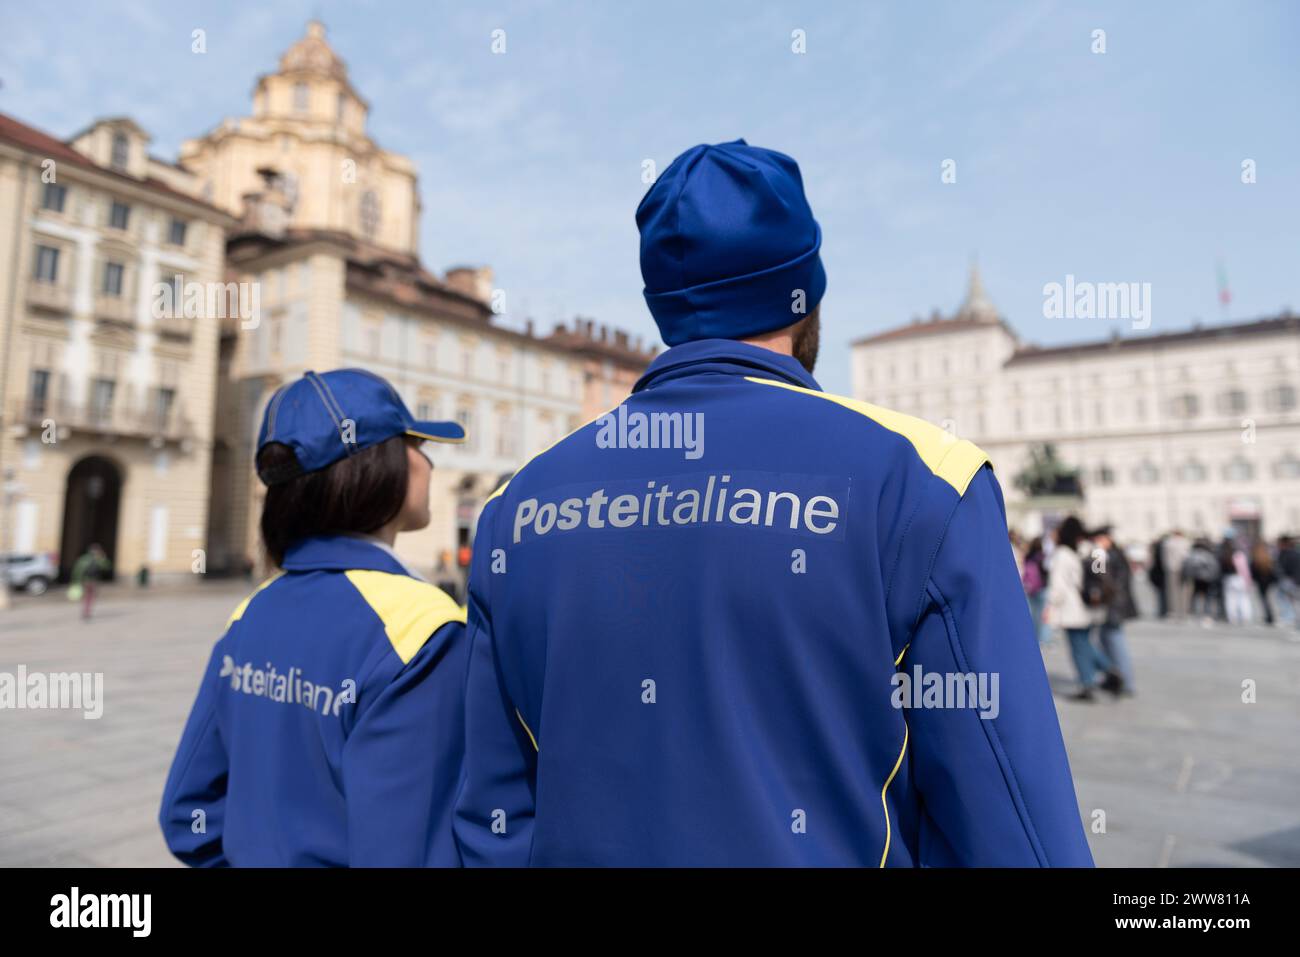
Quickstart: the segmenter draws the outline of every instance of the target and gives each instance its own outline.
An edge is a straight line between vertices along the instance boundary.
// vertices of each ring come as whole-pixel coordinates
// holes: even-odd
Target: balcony
[[[73,431],[128,438],[176,441],[194,437],[193,425],[186,414],[183,406],[178,403],[165,413],[152,405],[132,406],[120,401],[106,407],[95,404],[80,405],[56,399],[37,400],[29,398],[18,404],[22,410],[19,419],[33,429],[41,429],[45,420],[52,420],[57,429],[69,428]]]
[[[95,299],[95,316],[98,321],[109,326],[127,328],[134,326],[136,321],[134,304],[124,296],[116,296],[104,294],[98,294]]]
[[[160,336],[170,339],[187,341],[192,338],[196,319],[183,316],[168,316],[156,319],[156,329]]]
[[[26,300],[29,307],[33,309],[67,315],[72,311],[72,291],[66,286],[59,283],[28,279]]]

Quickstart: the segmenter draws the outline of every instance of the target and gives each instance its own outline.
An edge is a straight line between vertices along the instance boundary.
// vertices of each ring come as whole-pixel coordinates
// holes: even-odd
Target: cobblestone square
[[[1139,687],[1137,697],[1116,700],[1104,695],[1091,705],[1068,700],[1073,684],[1068,654],[1059,639],[1045,649],[1085,824],[1104,812],[1105,832],[1088,836],[1099,866],[1300,866],[1300,639],[1284,628],[1142,621],[1130,625],[1129,636]],[[0,616],[0,671],[104,673],[104,713],[98,720],[86,720],[80,711],[0,710],[0,866],[172,865],[154,820],[170,760],[208,655],[233,608],[252,587],[242,581],[143,591],[123,584],[107,590],[91,623],[58,590],[38,598],[15,596],[12,608]],[[1255,682],[1257,703],[1242,703],[1243,683]]]

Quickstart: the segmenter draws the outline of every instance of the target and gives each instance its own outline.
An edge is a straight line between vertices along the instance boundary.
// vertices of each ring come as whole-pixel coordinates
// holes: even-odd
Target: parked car
[[[47,553],[11,554],[4,557],[4,569],[9,586],[18,589],[24,590],[33,595],[40,595],[46,592],[51,584],[56,580],[58,573],[57,556]]]

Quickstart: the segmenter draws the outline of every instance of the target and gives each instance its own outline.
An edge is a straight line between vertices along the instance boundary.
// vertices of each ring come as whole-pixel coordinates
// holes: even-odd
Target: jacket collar
[[[724,339],[701,339],[674,346],[655,358],[633,389],[634,393],[683,376],[710,373],[777,378],[805,388],[822,391],[816,380],[793,357],[739,341]]]
[[[310,537],[300,540],[287,549],[282,567],[288,572],[327,570],[332,571],[375,570],[417,577],[397,556],[382,543],[370,538],[343,534]]]

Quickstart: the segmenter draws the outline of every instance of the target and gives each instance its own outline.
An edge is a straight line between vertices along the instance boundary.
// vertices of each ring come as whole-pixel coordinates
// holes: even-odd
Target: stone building
[[[56,553],[62,577],[92,542],[102,544],[118,576],[133,575],[143,566],[159,577],[180,576],[202,568],[206,536],[219,328],[217,318],[168,308],[165,296],[179,274],[203,290],[217,290],[222,281],[226,233],[235,219],[201,199],[202,184],[191,173],[148,154],[149,135],[129,118],[102,119],[66,142],[0,113],[0,401],[0,462],[7,489],[0,512],[0,553]]]
[[[251,117],[225,120],[209,133],[182,146],[181,158],[216,204],[240,219],[226,246],[229,277],[258,291],[257,319],[227,318],[221,338],[219,415],[213,458],[212,567],[236,568],[260,561],[256,527],[263,491],[252,470],[252,447],[262,410],[277,386],[310,370],[360,365],[390,379],[417,417],[458,419],[470,434],[464,445],[434,448],[433,520],[428,530],[399,536],[397,550],[416,568],[441,581],[463,582],[462,566],[481,504],[506,474],[586,421],[600,354],[610,362],[609,388],[600,388],[601,401],[617,404],[635,379],[621,333],[606,343],[533,334],[532,324],[512,329],[494,311],[493,273],[488,267],[456,266],[440,277],[425,268],[418,255],[419,201],[416,172],[408,159],[379,147],[366,133],[367,104],[350,84],[345,65],[326,41],[323,27],[315,21],[281,59],[278,71],[257,80]]]
[[[976,443],[990,454],[1005,494],[1011,523],[1034,535],[1044,516],[1031,512],[1013,479],[1027,465],[1031,448],[1052,443],[1062,461],[1080,470],[1086,521],[1113,524],[1124,541],[1146,541],[1173,527],[1217,538],[1229,525],[1253,537],[1300,529],[1300,317],[1291,315],[1149,335],[1107,338],[1045,348],[1023,342],[990,302],[974,269],[967,297],[955,315],[925,318],[856,340],[851,346],[854,397],[924,418]]]

